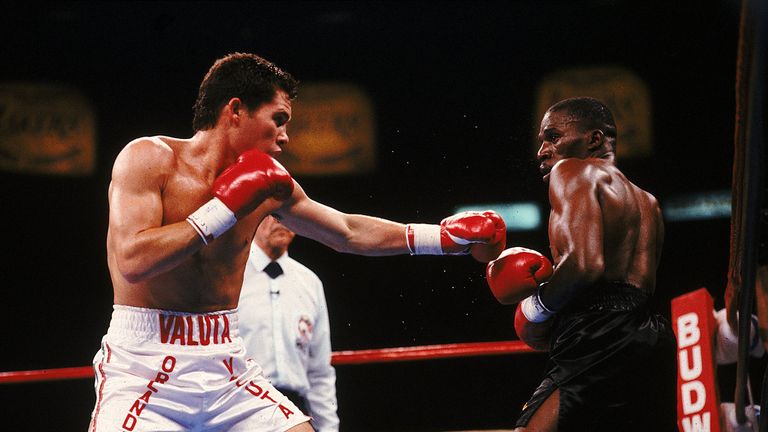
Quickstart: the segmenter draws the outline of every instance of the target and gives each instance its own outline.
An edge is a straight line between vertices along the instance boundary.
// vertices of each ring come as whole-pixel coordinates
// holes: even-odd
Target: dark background
[[[21,370],[89,365],[110,319],[112,298],[105,257],[107,210],[106,193],[113,159],[125,143],[138,136],[159,134],[191,137],[191,109],[200,80],[215,59],[234,51],[255,52],[273,61],[303,81],[352,81],[370,93],[377,115],[378,169],[370,175],[296,178],[312,198],[347,212],[371,214],[403,222],[438,222],[461,204],[528,200],[545,204],[546,191],[536,170],[531,149],[535,89],[543,76],[573,66],[618,65],[634,71],[649,85],[652,99],[654,153],[647,158],[618,162],[632,181],[656,195],[661,203],[680,194],[730,189],[733,153],[734,89],[739,3],[735,0],[662,2],[634,1],[538,1],[494,2],[77,2],[12,4],[0,16],[0,81],[24,81],[63,84],[79,89],[90,99],[97,113],[98,160],[94,174],[83,177],[42,176],[0,172],[4,256],[0,268],[4,308],[0,370]],[[325,282],[335,351],[403,346],[517,339],[512,324],[513,306],[499,306],[486,288],[484,266],[466,257],[399,257],[371,258],[342,255],[309,240],[296,239],[291,254],[316,271]],[[377,365],[337,367],[340,414],[344,431],[432,431],[456,429],[511,427],[521,407],[539,381],[544,355],[522,355]],[[669,222],[655,302],[667,316],[672,297],[706,286],[720,308],[728,263],[730,220]],[[95,399],[92,379],[0,386],[4,430],[85,430]],[[546,231],[510,233],[509,243],[547,251]]]

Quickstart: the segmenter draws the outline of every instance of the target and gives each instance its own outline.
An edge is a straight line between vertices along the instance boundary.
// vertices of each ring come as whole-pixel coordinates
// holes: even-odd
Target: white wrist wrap
[[[537,323],[543,322],[550,318],[554,313],[554,312],[546,308],[541,302],[538,291],[537,293],[525,299],[521,303],[521,309],[524,315],[530,322]]]
[[[222,202],[217,198],[213,198],[190,215],[186,219],[198,233],[206,245],[211,241],[218,237],[232,227],[237,221],[233,212]]]
[[[441,229],[440,225],[426,224],[409,224],[406,228],[406,240],[411,254],[416,255],[444,255],[441,245]],[[411,230],[413,234],[413,245],[411,245],[408,236],[408,230]]]

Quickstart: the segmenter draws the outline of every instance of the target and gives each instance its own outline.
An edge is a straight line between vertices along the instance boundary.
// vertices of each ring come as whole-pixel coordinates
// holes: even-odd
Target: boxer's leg
[[[543,432],[553,432],[557,431],[559,413],[560,395],[559,389],[555,389],[543,402],[535,411],[528,422],[526,426],[514,429],[514,432],[524,432],[528,431]]]
[[[202,355],[193,362],[199,370],[205,374],[205,378],[200,380],[210,398],[206,410],[208,417],[205,430],[221,432],[284,431],[311,432],[310,418],[300,411],[297,406],[278,390],[266,379],[260,366],[253,360],[245,357],[245,351],[237,338],[234,343],[228,346],[226,351],[215,356]]]

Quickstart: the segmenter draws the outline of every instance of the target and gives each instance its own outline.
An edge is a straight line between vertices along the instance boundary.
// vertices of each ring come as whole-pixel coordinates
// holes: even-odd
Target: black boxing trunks
[[[524,427],[541,404],[558,388],[560,393],[558,431],[655,431],[676,431],[676,341],[668,320],[651,310],[648,295],[632,285],[615,282],[604,282],[589,289],[556,315],[545,377],[523,409],[516,426]]]

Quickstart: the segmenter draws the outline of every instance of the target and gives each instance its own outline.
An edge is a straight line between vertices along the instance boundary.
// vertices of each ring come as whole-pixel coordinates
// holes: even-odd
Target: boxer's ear
[[[589,136],[588,150],[593,151],[598,150],[605,142],[605,135],[603,131],[599,129],[594,129],[596,130],[592,130]]]

